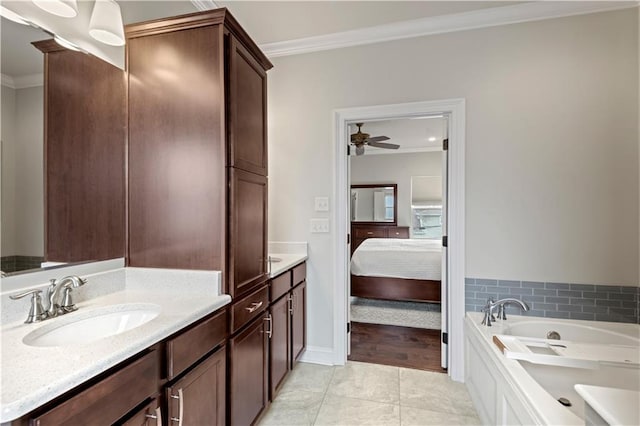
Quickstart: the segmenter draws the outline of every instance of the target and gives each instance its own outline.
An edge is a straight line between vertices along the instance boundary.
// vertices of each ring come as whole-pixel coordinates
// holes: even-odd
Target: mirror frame
[[[394,214],[393,221],[377,221],[351,221],[352,225],[380,226],[397,226],[398,201],[397,184],[387,183],[383,183],[381,184],[356,184],[350,185],[350,190],[349,199],[351,199],[351,190],[361,188],[385,188],[392,187],[394,196]]]

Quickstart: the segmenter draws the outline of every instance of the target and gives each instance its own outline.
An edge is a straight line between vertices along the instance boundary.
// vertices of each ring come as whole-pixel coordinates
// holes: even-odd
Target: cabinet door
[[[229,98],[228,102],[230,166],[265,176],[267,175],[267,124],[266,111],[267,87],[266,72],[251,55],[234,37],[230,35],[228,56],[229,64],[228,80],[229,88]]]
[[[177,423],[185,426],[216,425],[225,426],[226,388],[225,384],[226,374],[226,348],[223,347],[208,358],[172,386],[166,388],[168,425]]]
[[[231,365],[230,372],[230,424],[240,426],[250,426],[266,407],[268,400],[268,339],[266,331],[267,321],[267,312],[251,323],[242,331],[230,340],[230,361]]]
[[[229,229],[229,266],[228,273],[230,294],[235,298],[248,292],[267,280],[267,177],[232,168],[230,172],[231,185]]]
[[[127,42],[129,81],[129,155],[128,159],[129,195],[129,266],[189,269],[220,270],[224,268],[226,205],[226,156],[224,135],[224,109],[222,29],[219,24],[180,31],[130,38]]]
[[[141,409],[126,421],[122,422],[122,426],[163,426],[161,403],[158,398],[154,398],[151,402]],[[120,424],[118,421],[116,424]]]
[[[277,391],[280,387],[290,368],[291,363],[290,360],[291,353],[290,340],[290,309],[291,295],[289,293],[271,305],[270,311],[271,319],[270,354],[269,360],[270,366],[270,400],[274,399]]]
[[[306,282],[304,282],[292,290],[292,365],[298,360],[306,347]]]

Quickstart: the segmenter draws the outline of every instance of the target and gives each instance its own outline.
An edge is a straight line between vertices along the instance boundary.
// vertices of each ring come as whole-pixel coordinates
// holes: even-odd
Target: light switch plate
[[[329,201],[328,197],[315,197],[315,211],[319,212],[322,211],[329,211]]]
[[[311,233],[328,233],[329,231],[329,219],[311,219],[310,222],[310,229]]]

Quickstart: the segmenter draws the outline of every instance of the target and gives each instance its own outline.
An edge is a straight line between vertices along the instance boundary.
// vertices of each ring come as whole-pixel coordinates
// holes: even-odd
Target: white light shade
[[[78,9],[76,0],[32,0],[34,4],[43,10],[55,15],[62,17],[69,18],[76,17],[78,13]]]
[[[121,46],[125,44],[124,31],[120,8],[115,0],[96,0],[90,21],[89,30],[90,35],[96,40],[109,45],[116,46]]]
[[[8,9],[3,6],[0,5],[0,16],[17,23],[25,25],[31,25],[27,21],[22,18],[22,17]]]

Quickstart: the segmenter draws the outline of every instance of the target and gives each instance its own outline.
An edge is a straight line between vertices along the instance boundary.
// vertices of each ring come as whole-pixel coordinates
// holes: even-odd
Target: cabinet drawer
[[[355,229],[355,238],[387,238],[387,229],[384,227],[373,227],[361,228],[359,227]]]
[[[292,286],[295,286],[300,283],[306,279],[306,262],[303,262],[303,263],[297,266],[293,269],[293,279]]]
[[[226,310],[223,310],[217,314],[173,338],[167,341],[166,347],[167,357],[167,378],[171,380],[182,372],[211,350],[223,342],[226,337],[227,323]]]
[[[267,308],[269,303],[268,290],[268,284],[262,287],[234,304],[232,310],[232,333],[236,331],[263,312]]]
[[[407,227],[389,227],[388,230],[388,238],[408,239],[409,237],[409,228]]]
[[[287,271],[271,280],[271,295],[270,300],[274,301],[278,299],[288,291],[289,291],[292,285],[291,280],[292,275],[291,271]]]
[[[122,423],[122,426],[162,426],[162,413],[160,405],[160,401],[155,397],[151,402],[137,412],[127,420]]]
[[[153,350],[125,367],[38,417],[32,419],[32,424],[39,426],[62,425],[112,424],[122,417],[147,398],[157,393],[158,389],[159,361],[159,351]]]

